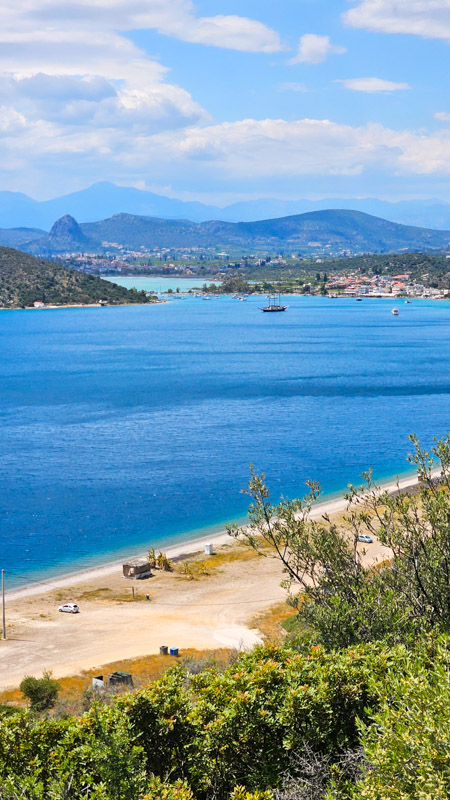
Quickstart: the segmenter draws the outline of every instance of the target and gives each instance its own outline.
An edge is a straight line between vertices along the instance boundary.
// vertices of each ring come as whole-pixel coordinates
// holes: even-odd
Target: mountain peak
[[[83,241],[85,237],[76,219],[69,214],[66,214],[54,223],[49,233],[49,239],[59,241],[64,240]]]

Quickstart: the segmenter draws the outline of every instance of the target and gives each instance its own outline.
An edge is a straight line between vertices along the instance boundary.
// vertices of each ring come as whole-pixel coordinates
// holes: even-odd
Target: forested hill
[[[96,276],[88,275],[10,248],[0,247],[0,308],[18,308],[32,306],[37,301],[43,301],[47,304],[54,305],[89,304],[105,301],[109,304],[131,304],[152,302],[144,293],[126,289]]]
[[[195,246],[210,246],[266,248],[277,250],[283,247],[293,247],[306,252],[319,246],[328,246],[332,249],[349,249],[355,252],[386,252],[407,249],[427,250],[446,249],[450,242],[450,231],[440,231],[397,224],[361,212],[334,210],[327,210],[288,217],[247,223],[231,223],[220,221],[211,221],[197,224],[182,220],[164,220],[121,214],[100,222],[80,225],[80,232],[90,239],[99,242],[107,241],[135,247],[143,245],[150,247]]]
[[[317,248],[330,248],[330,252],[350,251],[354,253],[377,252],[448,250],[450,243],[450,231],[435,230],[402,225],[356,211],[340,210],[325,210],[281,218],[250,222],[233,223],[218,220],[196,223],[186,220],[162,219],[120,213],[99,222],[78,224],[72,216],[66,215],[55,222],[49,233],[39,238],[34,230],[30,232],[29,241],[24,242],[24,230],[7,232],[9,238],[6,243],[12,244],[14,235],[19,235],[18,246],[31,253],[43,256],[67,252],[101,252],[121,247],[135,249],[208,247],[278,251],[288,247],[305,254],[317,252]]]

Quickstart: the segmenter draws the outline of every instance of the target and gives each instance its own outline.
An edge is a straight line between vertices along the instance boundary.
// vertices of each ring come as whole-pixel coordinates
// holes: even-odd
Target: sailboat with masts
[[[261,312],[278,312],[285,311],[289,306],[281,305],[280,294],[278,294],[278,298],[274,295],[268,295],[269,304],[266,306],[261,308]]]

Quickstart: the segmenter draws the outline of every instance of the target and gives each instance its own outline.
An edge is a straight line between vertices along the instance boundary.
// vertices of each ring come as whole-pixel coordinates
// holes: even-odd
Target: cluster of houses
[[[428,287],[411,279],[409,273],[392,276],[360,276],[353,274],[347,276],[337,275],[331,275],[326,283],[328,293],[336,292],[340,295],[358,297],[364,296],[379,297],[391,297],[400,296],[417,297],[443,298],[448,295],[448,291]],[[424,274],[423,279],[429,277]]]

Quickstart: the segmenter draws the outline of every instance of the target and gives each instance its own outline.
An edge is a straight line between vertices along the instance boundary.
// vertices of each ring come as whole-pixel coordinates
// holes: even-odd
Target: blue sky
[[[63,4],[57,0],[0,0],[0,188],[24,192],[41,199],[82,188],[100,179],[145,188],[172,196],[222,204],[252,197],[309,198],[374,196],[386,198],[433,197],[450,200],[450,92],[447,81],[450,34],[450,0],[219,0],[74,0]]]

